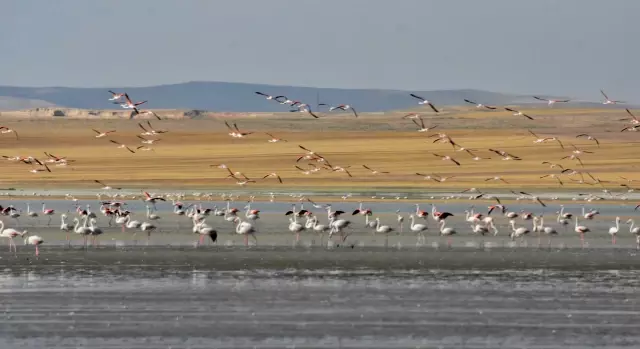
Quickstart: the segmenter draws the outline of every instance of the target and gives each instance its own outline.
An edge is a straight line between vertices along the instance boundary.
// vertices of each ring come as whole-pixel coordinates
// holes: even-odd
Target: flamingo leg
[[[51,220],[52,219],[51,215],[49,215],[49,219],[47,225],[48,226],[50,226]]]
[[[147,233],[147,240],[146,245],[148,246],[150,242],[150,237],[151,233],[150,229]]]
[[[612,245],[616,245],[616,235],[614,235],[616,234],[612,235]]]
[[[582,248],[584,248],[585,247],[584,234],[585,233],[580,233],[580,236]]]
[[[244,243],[246,247],[247,245],[247,248],[249,244],[248,235],[249,234],[245,234],[244,239]]]
[[[35,254],[37,258],[39,255],[39,247],[37,243],[35,246]]]
[[[258,241],[256,236],[254,236],[256,235],[252,233],[251,235],[254,240],[254,241],[257,246]]]

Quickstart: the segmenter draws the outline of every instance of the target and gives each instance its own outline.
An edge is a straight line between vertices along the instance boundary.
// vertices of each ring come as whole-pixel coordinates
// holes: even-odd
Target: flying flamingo
[[[112,98],[108,99],[110,101],[115,101],[119,100],[126,95],[123,93],[117,93],[111,90],[107,90],[112,94]]]
[[[532,117],[526,114],[521,111],[516,110],[511,108],[505,108],[505,110],[512,112],[513,112],[513,116],[523,116],[531,120],[535,120]]]
[[[0,126],[0,134],[14,133],[14,136],[15,134],[17,140],[19,140],[19,137],[17,132],[13,129],[11,129],[5,126]]]
[[[538,100],[547,102],[549,107],[551,107],[556,103],[566,103],[570,101],[570,99],[559,100],[557,99],[547,99],[535,96],[533,96],[533,98]]]
[[[126,102],[122,103],[114,102],[114,104],[119,104],[122,108],[127,109],[133,109],[140,105],[141,105],[147,102],[145,99],[145,101],[137,102],[133,103],[126,92],[124,95]]]
[[[91,129],[97,134],[95,137],[96,138],[102,138],[107,136],[112,133],[116,132],[116,130],[111,130],[102,132],[95,129]]]
[[[626,103],[624,101],[620,101],[614,100],[609,99],[609,98],[602,89],[600,91],[602,95],[603,95],[605,99],[602,103],[602,104],[606,105],[622,103]]]
[[[358,115],[355,109],[351,106],[347,104],[342,104],[337,106],[331,107],[329,109],[330,112],[334,110],[339,109],[343,111],[351,110],[356,118],[358,117]]]
[[[419,96],[412,93],[409,95],[419,100],[418,104],[421,105],[428,105],[434,112],[439,113],[439,110],[430,102],[422,97]]]
[[[474,104],[478,109],[483,108],[489,109],[490,110],[494,110],[498,108],[490,106],[489,106],[479,103],[477,103],[467,99],[464,99],[464,101],[470,104]]]
[[[115,144],[118,145],[117,148],[127,149],[129,152],[134,153],[136,152],[130,148],[126,145],[113,140],[110,140],[110,142]]]

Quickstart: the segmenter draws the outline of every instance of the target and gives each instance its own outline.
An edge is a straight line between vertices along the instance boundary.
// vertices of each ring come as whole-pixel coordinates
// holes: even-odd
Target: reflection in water
[[[615,270],[602,272],[516,271],[485,272],[453,271],[376,271],[282,270],[232,271],[178,270],[149,268],[114,270],[62,269],[7,271],[0,273],[0,297],[4,313],[0,321],[0,347],[60,348],[64,347],[105,348],[210,347],[303,348],[397,348],[442,346],[555,348],[593,346],[601,348],[615,341],[618,347],[640,347],[640,334],[637,330],[640,272]]]

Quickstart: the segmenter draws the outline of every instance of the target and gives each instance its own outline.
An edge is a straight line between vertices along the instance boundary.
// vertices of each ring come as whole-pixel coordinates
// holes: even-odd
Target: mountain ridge
[[[0,98],[5,97],[6,102],[0,105],[0,110],[11,110],[22,109],[26,105],[49,107],[54,105],[64,108],[97,109],[103,110],[117,108],[109,99],[109,89],[118,92],[127,92],[134,101],[149,100],[142,108],[159,109],[193,109],[224,112],[285,112],[290,109],[286,106],[266,99],[253,93],[257,91],[275,95],[284,95],[293,100],[297,100],[310,104],[315,111],[317,102],[333,105],[348,104],[360,112],[381,112],[416,107],[417,101],[408,94],[413,93],[433,101],[435,105],[464,105],[463,98],[489,105],[497,105],[534,103],[530,96],[494,92],[476,89],[457,89],[414,91],[391,89],[363,89],[297,86],[211,81],[188,81],[190,82],[155,85],[143,87],[32,87],[0,86]],[[12,104],[11,99],[17,99],[18,103]]]

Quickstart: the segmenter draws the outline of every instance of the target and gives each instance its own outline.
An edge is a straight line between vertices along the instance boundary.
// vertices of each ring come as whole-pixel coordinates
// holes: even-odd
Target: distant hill
[[[37,108],[51,107],[55,106],[55,104],[42,100],[4,96],[0,96],[0,111],[13,110],[17,110]]]
[[[319,102],[332,105],[343,104],[350,104],[360,112],[378,112],[416,107],[417,101],[408,94],[414,93],[430,100],[437,105],[462,105],[465,98],[485,104],[496,105],[532,103],[531,97],[469,89],[424,91],[409,91],[391,90],[320,88],[220,82],[189,82],[187,83],[142,87],[77,88],[53,87],[40,88],[0,86],[0,110],[15,110],[28,108],[57,106],[71,108],[94,109],[107,109],[120,108],[107,100],[111,97],[107,90],[112,90],[117,92],[126,91],[134,101],[149,100],[145,108],[158,109],[193,109],[226,112],[277,112],[288,111],[287,107],[259,96],[253,92],[258,91],[274,95],[284,95],[293,100],[298,100],[309,103],[314,109],[319,96]]]

